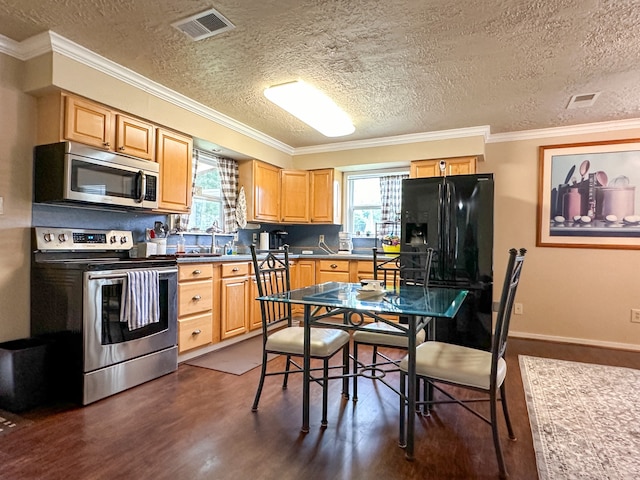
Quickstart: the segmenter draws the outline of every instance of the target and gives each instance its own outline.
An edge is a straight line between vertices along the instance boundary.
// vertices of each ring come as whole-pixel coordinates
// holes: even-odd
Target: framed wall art
[[[626,248],[640,249],[640,194],[636,191],[640,183],[640,138],[610,141],[546,146],[539,147],[539,182],[538,207],[537,246],[597,248]]]

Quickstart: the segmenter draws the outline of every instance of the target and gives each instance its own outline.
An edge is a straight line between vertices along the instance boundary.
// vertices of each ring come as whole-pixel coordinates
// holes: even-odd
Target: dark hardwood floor
[[[33,424],[0,438],[0,479],[299,479],[498,479],[498,471],[489,427],[459,407],[452,405],[439,405],[430,417],[419,417],[416,428],[416,461],[408,462],[397,444],[397,396],[385,387],[362,378],[359,384],[359,402],[341,399],[339,382],[333,382],[330,393],[329,426],[324,430],[320,428],[320,388],[312,384],[311,432],[301,434],[301,379],[297,374],[284,392],[277,378],[268,378],[258,413],[252,413],[250,409],[260,369],[238,376],[182,364],[176,372],[83,408],[69,405],[43,407],[21,414]],[[537,473],[533,447],[517,356],[521,354],[640,368],[639,353],[517,339],[509,341],[507,377],[510,409],[518,441],[509,441],[504,428],[503,447],[509,473],[513,479],[537,479]],[[272,362],[283,363],[281,357]]]

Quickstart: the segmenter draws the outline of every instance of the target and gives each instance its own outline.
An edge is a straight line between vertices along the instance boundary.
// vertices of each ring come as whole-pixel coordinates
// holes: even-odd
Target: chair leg
[[[406,430],[405,432],[406,424],[405,420],[406,410],[406,402],[405,398],[406,390],[406,374],[401,371],[400,374],[400,379],[399,388],[400,392],[399,399],[400,404],[399,407],[399,446],[402,448],[406,447]]]
[[[323,361],[323,382],[322,380],[323,398],[322,415],[321,426],[325,428],[328,424],[327,416],[328,404],[328,371],[329,359],[325,358]]]
[[[377,360],[377,352],[378,347],[374,345],[372,351],[372,364],[375,364]]]
[[[253,406],[252,407],[252,411],[255,412],[258,410],[258,405],[263,387],[266,373],[267,359],[267,355],[265,351],[263,351],[263,357],[262,362],[261,373],[259,383],[254,400]]]
[[[287,389],[288,385],[288,379],[291,366],[291,356],[287,355],[285,371],[286,372],[283,377],[283,380],[282,389]],[[262,363],[266,363],[266,354],[264,359]]]
[[[354,341],[353,346],[353,374],[354,372],[353,381],[353,401],[356,402],[358,401],[358,395],[357,391],[358,387],[358,371],[359,367],[358,362],[358,343]]]
[[[499,475],[502,480],[508,477],[508,476],[502,452],[499,436],[497,417],[497,393],[495,389],[493,389],[490,394],[490,405],[491,425],[494,444],[499,470]]]
[[[500,387],[501,395],[501,400],[503,412],[508,431],[509,437],[512,440],[517,440],[511,424],[510,417],[508,412],[508,408],[506,396],[506,390],[504,382]]]
[[[426,402],[422,404],[422,416],[430,416],[431,405],[427,402],[433,401],[433,386],[426,378],[422,378],[423,393],[422,400],[424,402]]]
[[[349,399],[350,394],[349,393],[349,369],[350,371],[349,364],[349,344],[347,343],[343,348],[343,367],[342,390],[342,395],[344,399]]]

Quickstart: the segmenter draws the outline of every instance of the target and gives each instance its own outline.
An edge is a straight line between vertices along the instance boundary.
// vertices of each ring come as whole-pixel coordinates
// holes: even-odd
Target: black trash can
[[[27,338],[0,343],[0,408],[13,412],[18,412],[32,408],[47,402],[49,392],[47,371],[49,358],[50,342],[44,339],[32,338]]]

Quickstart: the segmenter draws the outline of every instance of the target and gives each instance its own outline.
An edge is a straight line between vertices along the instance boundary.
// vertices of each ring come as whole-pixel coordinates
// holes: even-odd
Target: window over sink
[[[218,168],[218,163],[216,157],[200,150],[195,150],[193,155],[194,161],[194,177],[192,203],[191,212],[189,218],[188,229],[191,231],[205,231],[214,225],[223,226],[223,197],[221,185],[221,177]]]

